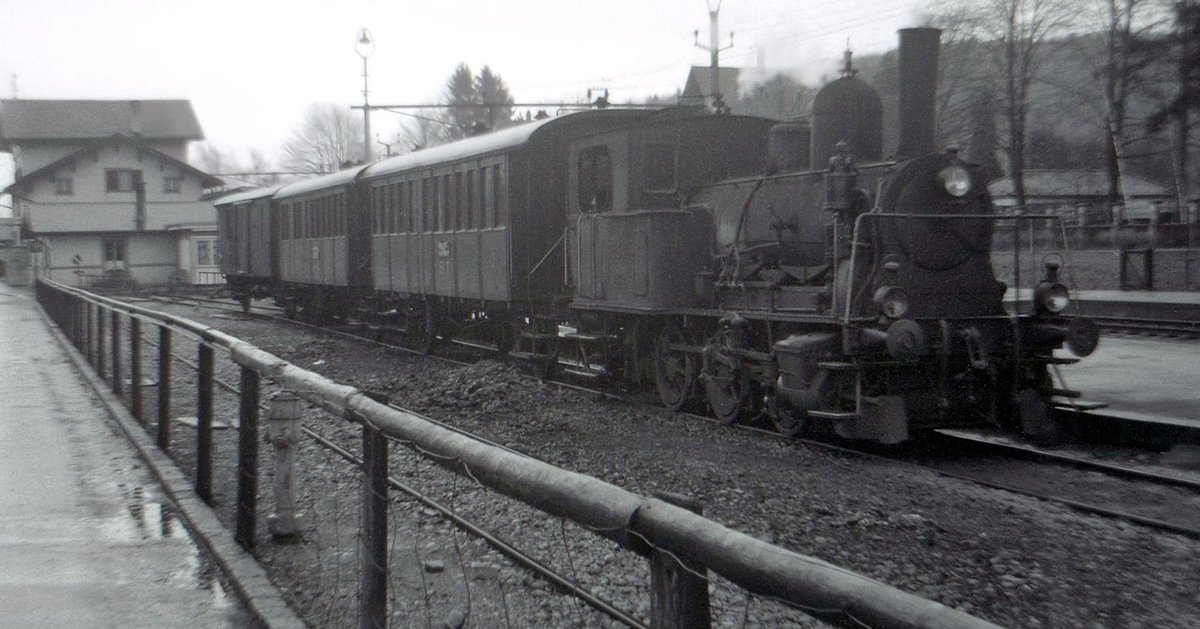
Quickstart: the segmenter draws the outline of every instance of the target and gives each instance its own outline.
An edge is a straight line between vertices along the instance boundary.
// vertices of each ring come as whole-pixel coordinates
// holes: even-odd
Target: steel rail
[[[992,450],[1029,460],[1051,462],[1087,470],[1098,471],[1119,478],[1152,482],[1156,484],[1178,487],[1200,492],[1200,480],[1134,468],[1127,466],[1086,459],[1061,453],[1042,450],[1034,447],[1020,444],[996,442],[967,434],[939,431],[940,438],[966,444],[982,450]]]

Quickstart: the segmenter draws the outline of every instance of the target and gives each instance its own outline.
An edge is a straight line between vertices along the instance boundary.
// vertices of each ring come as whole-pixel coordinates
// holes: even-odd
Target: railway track
[[[1177,338],[1200,338],[1200,322],[1194,321],[1121,317],[1097,316],[1090,317],[1105,331],[1125,334],[1145,336],[1161,336]]]
[[[910,451],[882,452],[815,439],[795,439],[752,425],[736,425],[739,429],[854,456],[874,458],[931,471],[939,475],[1060,504],[1081,512],[1122,520],[1158,530],[1200,539],[1200,527],[1194,523],[1194,511],[1178,508],[1190,500],[1200,501],[1200,478],[1169,474],[1103,462],[960,431],[939,431],[937,439],[941,442],[936,450],[915,454]],[[419,351],[378,341],[362,333],[371,331],[365,325],[356,331],[337,330],[279,317],[287,322],[334,335],[371,343],[412,354],[423,354]],[[634,404],[649,405],[653,403],[578,384],[554,382],[555,385]],[[240,311],[240,307],[230,302],[200,300],[196,306]],[[462,365],[468,362],[441,356],[430,356],[436,360]],[[686,415],[707,422],[720,423],[718,419],[696,414]],[[474,438],[480,438],[441,422],[436,423]]]

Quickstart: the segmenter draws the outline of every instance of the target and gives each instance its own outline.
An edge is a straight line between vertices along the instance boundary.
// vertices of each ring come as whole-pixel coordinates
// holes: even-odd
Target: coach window
[[[388,187],[386,184],[378,187],[377,186],[378,194],[377,204],[380,209],[380,213],[383,215],[386,229],[387,217],[390,210],[391,201]]]
[[[394,230],[398,233],[412,231],[407,228],[413,208],[410,195],[411,183],[406,181],[398,184],[400,200],[397,206],[397,211],[393,218],[394,224]]]
[[[450,175],[441,175],[440,196],[439,194],[441,212],[439,218],[439,228],[443,231],[448,231],[452,229],[451,222]]]
[[[454,173],[454,197],[455,219],[455,229],[460,230],[467,227],[466,220],[465,197],[462,171]]]
[[[644,191],[649,192],[674,192],[676,188],[676,153],[674,144],[655,143],[645,145],[643,153]]]
[[[612,160],[607,146],[593,146],[580,151],[578,162],[578,202],[581,211],[587,213],[610,211],[612,202]]]
[[[477,229],[480,227],[476,202],[476,178],[475,171],[467,171],[466,178],[466,197],[467,229]]]
[[[414,187],[413,182],[409,181],[401,182],[401,210],[397,218],[397,231],[408,233],[412,232],[414,206],[413,191]]]
[[[400,210],[401,200],[400,192],[401,188],[399,183],[393,183],[389,185],[389,203],[386,209],[389,226],[389,233],[395,233],[397,224],[397,215]]]
[[[430,232],[430,205],[434,202],[430,195],[430,179],[426,178],[421,180],[421,228],[422,232]]]
[[[492,167],[491,179],[492,193],[494,208],[494,221],[493,226],[497,227],[505,225],[507,220],[507,213],[506,182],[504,178],[504,174],[499,164]]]
[[[479,226],[483,228],[492,227],[492,204],[491,199],[487,197],[490,192],[487,187],[487,168],[486,166],[479,169]]]
[[[408,233],[416,232],[416,218],[415,214],[417,205],[417,187],[414,181],[406,182],[407,198],[406,224]]]
[[[378,218],[380,233],[390,233],[393,231],[392,226],[392,217],[390,216],[388,208],[379,208],[379,216]]]

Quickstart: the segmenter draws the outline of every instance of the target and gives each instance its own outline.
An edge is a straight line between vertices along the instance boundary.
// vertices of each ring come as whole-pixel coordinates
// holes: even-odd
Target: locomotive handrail
[[[820,560],[769,544],[659,499],[645,497],[606,482],[472,439],[405,411],[373,400],[366,391],[338,383],[299,367],[235,337],[177,316],[156,312],[41,279],[44,285],[87,301],[165,323],[197,335],[216,346],[227,349],[232,360],[241,367],[261,375],[331,413],[371,427],[417,451],[454,472],[557,517],[567,518],[627,549],[644,554],[656,549],[716,572],[746,590],[791,605],[816,618],[846,626],[993,628],[991,623]]]

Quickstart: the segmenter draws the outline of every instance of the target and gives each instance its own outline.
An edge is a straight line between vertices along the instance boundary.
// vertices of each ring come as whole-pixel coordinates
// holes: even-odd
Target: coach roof
[[[543,120],[523,123],[486,134],[409,153],[383,160],[368,167],[362,177],[369,178],[499,152],[522,146],[551,128],[597,120],[636,120],[647,116],[650,112],[643,110],[591,110],[571,113]]]
[[[360,172],[364,170],[365,166],[359,165],[334,173],[322,175],[285,185],[279,190],[275,198],[284,199],[339,186],[352,184],[357,178]]]
[[[214,205],[230,205],[272,196],[278,192],[282,186],[276,185],[277,186],[262,187],[234,192],[217,198],[213,201]]]

